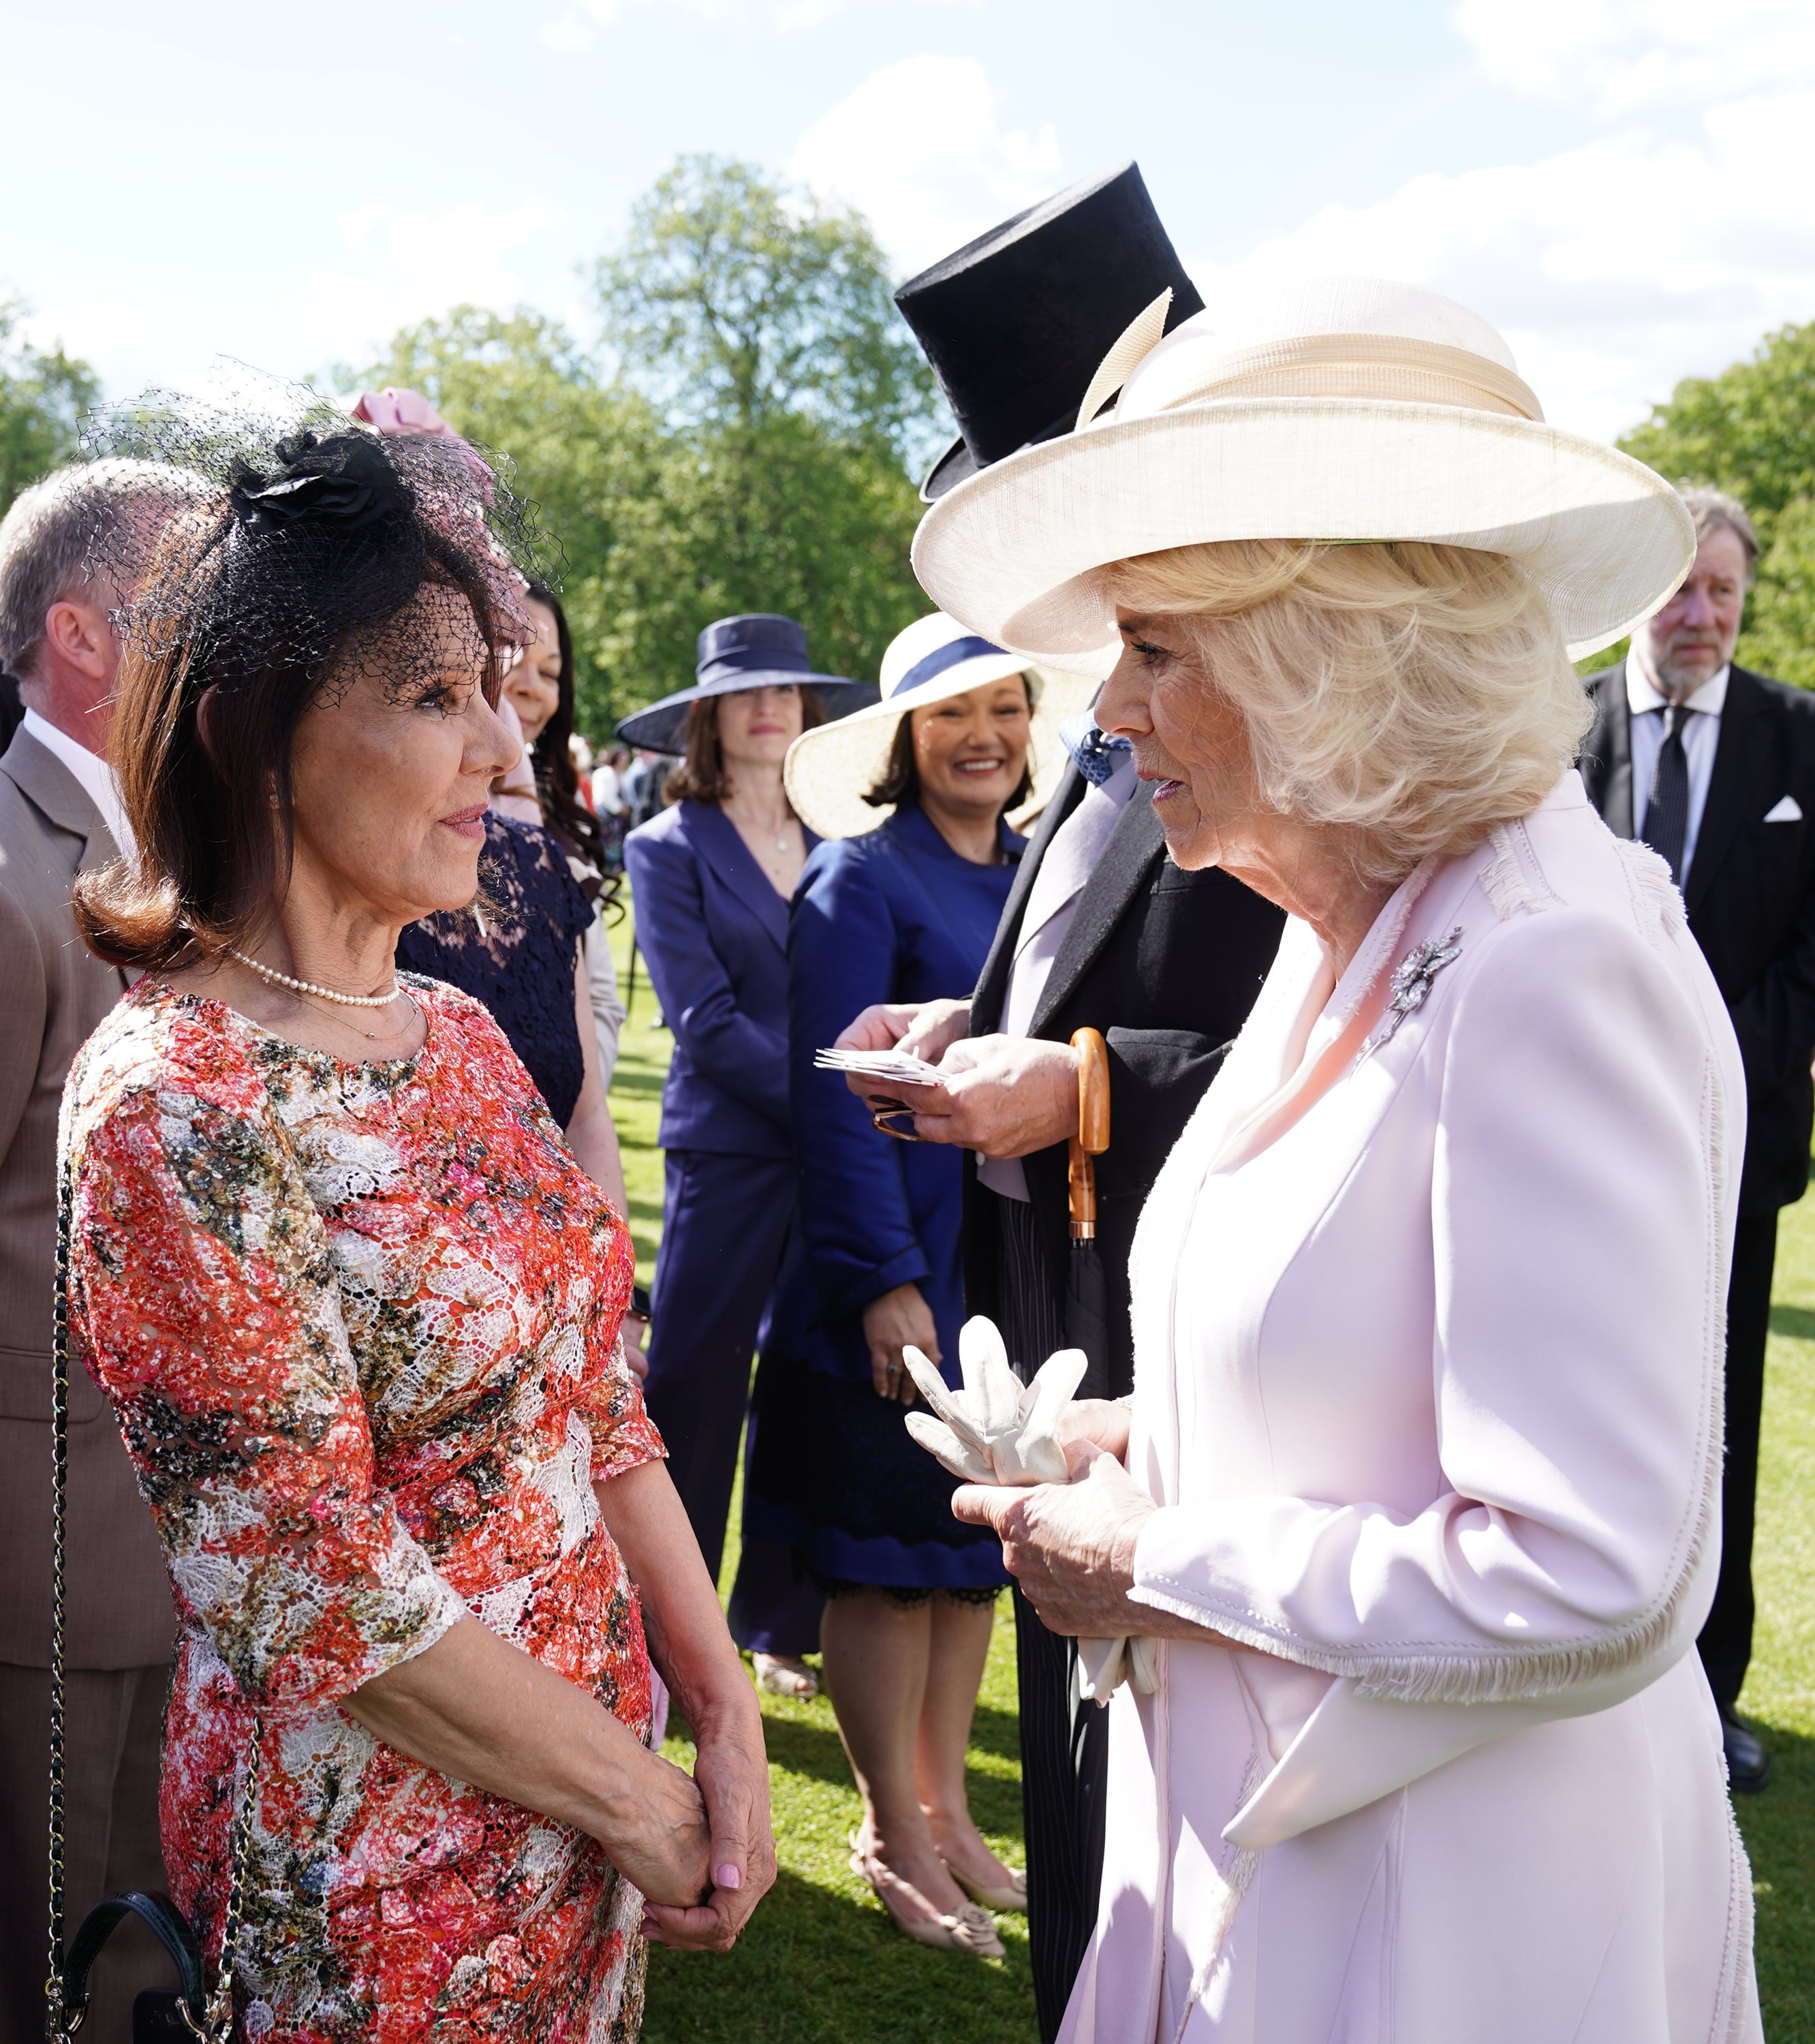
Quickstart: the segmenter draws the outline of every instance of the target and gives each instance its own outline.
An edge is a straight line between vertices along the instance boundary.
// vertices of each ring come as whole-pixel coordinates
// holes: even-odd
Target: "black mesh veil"
[[[178,652],[188,668],[229,689],[279,671],[302,672],[321,690],[341,690],[369,673],[398,698],[426,687],[448,665],[450,607],[414,601],[426,585],[464,595],[481,637],[494,654],[527,636],[521,600],[526,579],[549,572],[530,507],[510,490],[506,466],[450,435],[380,432],[351,419],[315,392],[249,375],[197,397],[158,389],[89,417],[83,439],[90,458],[125,457],[183,471],[209,487],[171,523],[147,568],[140,535],[98,528],[90,545],[90,567],[123,594],[117,620],[125,648],[155,659]]]

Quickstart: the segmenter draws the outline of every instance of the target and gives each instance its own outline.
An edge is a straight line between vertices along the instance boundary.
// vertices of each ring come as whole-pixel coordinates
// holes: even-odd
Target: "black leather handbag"
[[[64,1547],[68,1435],[67,1266],[71,1191],[65,1170],[60,1189],[54,1320],[52,1400],[53,1520],[50,1743],[49,1917],[47,2036],[52,2044],[71,2044],[87,2016],[89,1973],[117,1925],[133,1915],[152,1929],[173,1961],[177,1979],[175,1989],[145,1989],[134,1998],[133,2034],[136,2044],[229,2044],[233,2031],[233,1964],[241,1913],[254,1806],[260,1740],[256,1727],[235,1827],[221,1969],[211,1996],[200,1946],[186,1920],[167,1895],[134,1891],[109,1896],[88,1911],[65,1954],[63,1934],[64,1696],[63,1668]]]

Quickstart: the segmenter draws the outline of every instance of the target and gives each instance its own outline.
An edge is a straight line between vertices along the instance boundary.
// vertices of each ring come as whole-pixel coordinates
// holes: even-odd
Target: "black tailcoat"
[[[1767,1213],[1800,1198],[1807,1185],[1814,1094],[1809,1070],[1815,1045],[1815,695],[1735,667],[1731,668],[1705,808],[1684,895],[1690,928],[1708,960],[1727,1005],[1745,1062],[1748,1120],[1740,1206],[1744,1215]],[[1630,839],[1635,833],[1629,702],[1624,663],[1592,676],[1587,686],[1597,713],[1579,763],[1590,798],[1612,830]],[[1766,821],[1787,796],[1802,813],[1798,820]]]

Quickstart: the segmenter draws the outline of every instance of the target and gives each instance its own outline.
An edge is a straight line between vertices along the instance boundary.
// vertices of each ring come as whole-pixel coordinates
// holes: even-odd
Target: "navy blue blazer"
[[[792,1153],[788,1103],[788,903],[768,881],[733,825],[717,806],[686,800],[629,832],[623,848],[633,893],[636,938],[675,1045],[663,1091],[659,1142],[665,1148],[783,1158]],[[806,832],[809,855],[821,841]]]
[[[870,1004],[965,997],[974,986],[1002,912],[1025,840],[1002,828],[1007,863],[986,866],[970,863],[951,848],[917,807],[905,807],[867,834],[827,844],[809,860],[794,897],[790,937],[791,1096],[797,1151],[798,1227],[778,1290],[771,1335],[815,1369],[867,1383],[871,1370],[859,1316],[868,1301],[906,1281],[918,1283],[934,1316],[944,1364],[954,1383],[963,1303],[959,1246],[963,1153],[948,1146],[903,1144],[879,1134],[841,1074],[814,1070],[813,1058]]]

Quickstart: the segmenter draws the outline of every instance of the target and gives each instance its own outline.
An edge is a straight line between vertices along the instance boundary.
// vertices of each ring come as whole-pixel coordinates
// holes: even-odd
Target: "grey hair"
[[[1724,529],[1732,532],[1740,544],[1745,556],[1748,582],[1752,579],[1760,549],[1752,523],[1744,506],[1736,498],[1711,488],[1678,486],[1678,493],[1693,521],[1698,544],[1715,531]]]
[[[0,523],[0,667],[19,678],[27,678],[44,632],[46,613],[58,601],[75,600],[85,588],[100,594],[110,609],[121,601],[121,591],[113,585],[122,564],[137,574],[148,565],[165,522],[163,516],[135,519],[129,514],[140,507],[163,513],[210,494],[198,476],[158,463],[134,459],[111,459],[58,469],[21,492]],[[98,570],[90,557],[103,551],[110,567]]]

